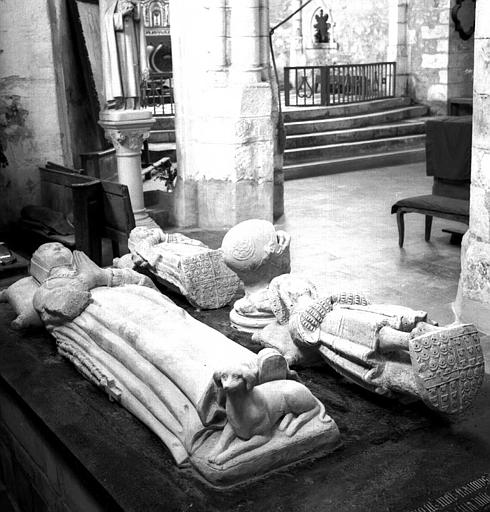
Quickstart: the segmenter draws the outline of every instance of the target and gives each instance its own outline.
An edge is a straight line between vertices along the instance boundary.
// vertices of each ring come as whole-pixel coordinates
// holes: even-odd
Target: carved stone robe
[[[109,106],[119,99],[140,97],[140,86],[143,79],[148,73],[148,64],[146,50],[146,41],[140,4],[135,5],[133,12],[124,16],[118,12],[118,4],[120,0],[101,0],[101,36],[103,67],[105,99]]]

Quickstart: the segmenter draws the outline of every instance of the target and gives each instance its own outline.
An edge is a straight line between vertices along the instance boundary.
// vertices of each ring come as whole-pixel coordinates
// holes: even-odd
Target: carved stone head
[[[225,264],[239,276],[246,286],[262,283],[268,284],[272,278],[290,271],[290,257],[289,252],[290,236],[283,231],[276,231],[272,223],[264,220],[252,219],[240,223],[230,229],[223,239],[222,248]]]
[[[56,267],[73,266],[73,254],[69,249],[58,242],[42,244],[34,253],[32,256],[30,264],[30,274],[40,283],[46,280],[51,270]]]

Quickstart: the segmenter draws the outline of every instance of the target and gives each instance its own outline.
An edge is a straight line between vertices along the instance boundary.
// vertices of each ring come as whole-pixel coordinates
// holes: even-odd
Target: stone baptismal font
[[[41,320],[56,341],[58,351],[75,365],[80,373],[141,420],[164,442],[179,466],[191,466],[210,484],[219,486],[235,484],[280,467],[332,451],[340,444],[336,423],[327,415],[323,406],[289,369],[284,357],[274,350],[265,349],[255,354],[193,318],[156,289],[148,278],[130,269],[101,269],[83,253],[69,250],[57,242],[39,246],[32,258],[29,286],[31,301]],[[14,308],[19,307],[14,287],[2,295]],[[32,279],[38,284],[33,288]]]

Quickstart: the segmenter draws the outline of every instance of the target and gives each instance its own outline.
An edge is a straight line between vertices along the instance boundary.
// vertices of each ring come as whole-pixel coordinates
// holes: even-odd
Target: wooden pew
[[[67,215],[73,212],[73,219],[75,232],[73,245],[78,249],[83,251],[98,264],[102,264],[102,239],[107,238],[112,241],[113,256],[121,256],[121,246],[126,246],[130,231],[135,227],[135,223],[130,201],[129,193],[126,185],[92,178],[70,168],[48,162],[46,166],[40,168],[42,199],[43,205]]]

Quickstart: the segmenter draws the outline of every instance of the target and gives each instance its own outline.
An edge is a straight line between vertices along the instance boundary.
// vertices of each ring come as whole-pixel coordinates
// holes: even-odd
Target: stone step
[[[364,155],[305,163],[284,166],[284,179],[289,180],[347,172],[375,168],[400,165],[411,163],[425,161],[425,146],[421,145],[414,148],[401,150],[375,153]]]
[[[171,129],[165,130],[151,130],[149,140],[149,142],[154,143],[168,143],[176,141],[175,136],[175,130]]]
[[[175,116],[164,116],[154,115],[155,122],[152,128],[152,130],[175,130]]]
[[[351,142],[347,142],[336,144],[321,145],[313,147],[286,149],[284,155],[284,165],[295,164],[355,156],[365,155],[372,153],[389,152],[413,148],[421,145],[425,143],[425,134],[418,134],[405,136],[384,138],[373,140],[366,140]]]
[[[411,106],[411,99],[406,97],[399,97],[393,98],[356,103],[344,105],[340,105],[316,107],[283,107],[284,123],[306,120],[322,119],[329,118],[351,116]]]
[[[383,123],[391,123],[399,121],[403,119],[416,118],[428,115],[428,107],[424,105],[417,105],[377,112],[367,113],[344,117],[315,120],[298,121],[285,123],[286,135],[291,135],[322,132],[376,125]]]
[[[425,133],[425,120],[406,120],[395,124],[384,124],[376,126],[371,126],[359,128],[330,131],[319,133],[295,135],[288,135],[286,141],[286,149],[317,147],[317,146],[359,141],[373,140],[394,137],[398,137]]]
[[[155,162],[164,157],[169,157],[172,161],[176,161],[176,142],[158,142],[160,143],[149,142],[148,146],[150,162]]]

